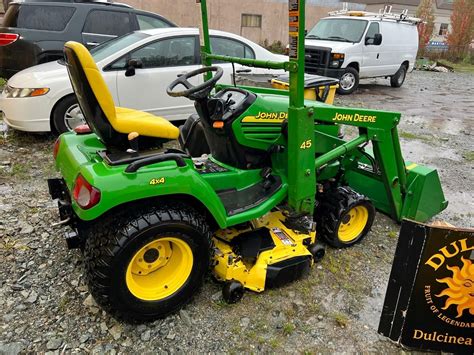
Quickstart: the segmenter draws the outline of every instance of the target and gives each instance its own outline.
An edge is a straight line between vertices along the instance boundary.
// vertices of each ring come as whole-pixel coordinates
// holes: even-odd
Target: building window
[[[241,22],[241,26],[244,27],[254,27],[261,28],[262,21],[262,17],[261,15],[249,14],[242,14]]]
[[[448,24],[444,23],[443,22],[440,26],[439,33],[439,35],[443,35],[443,36],[447,34],[448,30]]]

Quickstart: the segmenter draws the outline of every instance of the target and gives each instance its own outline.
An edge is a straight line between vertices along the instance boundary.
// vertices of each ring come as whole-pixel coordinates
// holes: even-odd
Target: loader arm
[[[446,208],[448,203],[444,197],[437,171],[432,168],[422,166],[412,163],[406,164],[402,155],[397,126],[400,121],[400,113],[352,108],[343,108],[327,106],[318,106],[316,121],[354,126],[359,128],[359,136],[347,142],[332,136],[316,131],[315,141],[327,148],[327,152],[317,157],[315,161],[315,167],[317,171],[334,160],[341,159],[344,170],[344,180],[355,190],[369,197],[374,203],[377,209],[388,214],[397,221],[407,218],[423,222]],[[363,148],[370,142],[372,147],[368,149]]]

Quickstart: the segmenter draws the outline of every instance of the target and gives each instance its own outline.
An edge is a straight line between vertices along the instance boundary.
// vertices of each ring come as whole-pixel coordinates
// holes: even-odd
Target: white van
[[[305,42],[305,69],[307,73],[334,77],[340,80],[338,94],[350,94],[358,87],[359,79],[364,78],[383,77],[390,78],[391,87],[400,87],[404,82],[406,73],[413,70],[418,48],[418,39],[417,24],[422,20],[408,17],[406,9],[400,16],[390,13],[391,6],[378,14],[359,11],[351,11],[343,10],[329,13],[329,17],[323,18],[307,34]]]

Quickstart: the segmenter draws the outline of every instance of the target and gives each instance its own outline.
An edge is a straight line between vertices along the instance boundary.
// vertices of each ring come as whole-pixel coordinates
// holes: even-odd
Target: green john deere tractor
[[[50,193],[59,203],[61,222],[73,228],[65,237],[69,247],[83,249],[90,292],[102,307],[116,316],[131,320],[148,320],[165,316],[186,304],[198,290],[209,267],[217,279],[224,283],[223,296],[227,302],[237,302],[246,288],[259,293],[269,287],[277,287],[299,277],[325,255],[320,239],[337,248],[350,246],[360,241],[370,231],[376,208],[399,222],[403,217],[423,222],[447,207],[436,170],[403,160],[398,138],[399,113],[330,106],[320,102],[304,100],[304,0],[289,0],[290,62],[280,63],[212,55],[209,40],[206,1],[201,0],[202,24],[201,32],[203,68],[178,77],[168,88],[170,96],[184,96],[194,101],[197,114],[190,117],[181,132],[165,119],[134,110],[116,107],[99,71],[87,50],[78,43],[68,42],[64,48],[70,79],[88,125],[60,136],[54,147],[55,163],[63,178],[49,180]],[[217,85],[223,69],[212,65],[213,60],[237,62],[244,65],[287,70],[290,74],[290,91]],[[358,126],[359,135],[348,142],[338,137],[339,125]],[[164,141],[179,138],[183,150],[161,148]],[[195,75],[205,75],[204,83],[195,87],[188,81]],[[201,155],[204,142],[211,153]]]

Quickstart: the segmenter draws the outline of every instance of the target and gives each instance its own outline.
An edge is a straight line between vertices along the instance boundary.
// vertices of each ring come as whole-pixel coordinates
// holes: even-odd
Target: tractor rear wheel
[[[203,278],[209,267],[210,253],[210,232],[204,217],[195,210],[184,204],[174,203],[140,210],[131,215],[123,214],[109,218],[86,240],[85,253],[86,274],[91,294],[103,308],[118,318],[130,321],[145,321],[164,317],[178,310],[191,300],[203,283]]]
[[[367,234],[370,230],[374,220],[375,214],[375,210],[369,199],[346,186],[325,191],[317,196],[318,204],[315,213],[315,219],[317,223],[317,236],[321,238],[334,248],[342,248],[351,246],[361,241]]]

